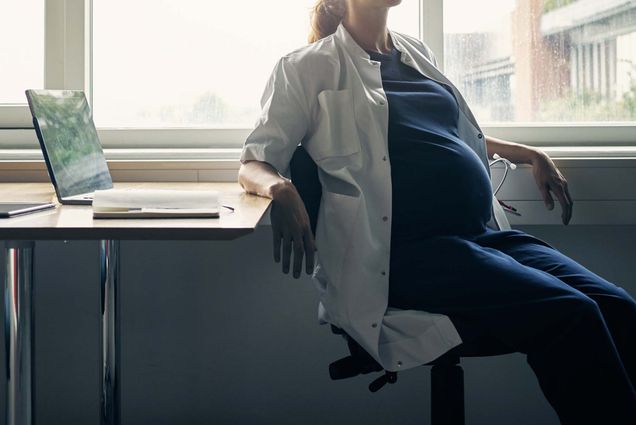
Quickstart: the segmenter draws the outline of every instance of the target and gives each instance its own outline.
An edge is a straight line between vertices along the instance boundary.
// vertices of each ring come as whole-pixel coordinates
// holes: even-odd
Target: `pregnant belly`
[[[491,218],[492,187],[487,171],[476,153],[462,141],[445,139],[441,141],[430,142],[401,140],[399,145],[393,144],[390,148],[393,194],[392,238],[397,240],[439,235],[460,235],[482,233],[486,228],[486,224]]]

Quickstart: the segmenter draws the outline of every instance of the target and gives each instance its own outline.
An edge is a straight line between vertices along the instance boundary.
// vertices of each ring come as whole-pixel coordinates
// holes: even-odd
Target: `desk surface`
[[[81,206],[59,205],[53,210],[48,210],[7,219],[0,219],[0,240],[76,240],[80,239],[91,240],[107,239],[126,240],[229,240],[252,232],[272,201],[267,198],[246,194],[238,183],[156,183],[115,183],[115,188],[149,188],[158,189],[201,190],[210,189],[220,191],[220,204],[235,207],[234,213],[226,208],[221,208],[220,218],[186,219],[92,219],[92,206]],[[53,186],[48,183],[1,183],[0,188],[0,200],[5,201],[22,201],[57,202]]]

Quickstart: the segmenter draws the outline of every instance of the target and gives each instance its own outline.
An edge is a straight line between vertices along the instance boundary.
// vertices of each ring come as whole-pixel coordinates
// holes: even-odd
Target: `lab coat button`
[[[384,160],[382,161],[386,161],[387,159],[385,155],[382,159]]]
[[[377,323],[372,323],[372,327],[375,328],[377,328]]]
[[[385,101],[383,100],[381,100],[377,103],[379,103],[379,105],[383,106],[385,105]]]
[[[383,276],[386,275],[386,271],[382,270],[384,271],[381,271],[381,273]]]
[[[387,220],[388,222],[388,217],[387,216],[383,216],[382,219],[382,220],[386,222]]]
[[[402,366],[402,362],[401,361],[397,361],[397,366],[400,367]]]
[[[479,133],[478,136],[479,139],[482,139],[483,138],[483,134],[481,133]]]

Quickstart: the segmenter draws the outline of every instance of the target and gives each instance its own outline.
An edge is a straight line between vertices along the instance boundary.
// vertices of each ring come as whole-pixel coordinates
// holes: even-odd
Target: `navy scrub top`
[[[487,171],[476,153],[458,137],[459,107],[450,87],[430,79],[400,61],[400,52],[394,48],[390,54],[368,52],[372,59],[381,63],[381,76],[389,107],[389,124],[388,133],[389,157],[391,162],[393,198],[392,243],[440,235],[476,235],[484,232],[491,217],[492,186]]]

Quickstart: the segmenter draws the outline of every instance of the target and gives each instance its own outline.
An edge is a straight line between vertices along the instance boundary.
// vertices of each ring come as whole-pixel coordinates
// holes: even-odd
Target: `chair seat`
[[[458,346],[454,347],[437,358],[424,365],[430,366],[441,364],[458,364],[461,357],[482,357],[499,356],[516,352],[500,341],[489,336],[482,336],[474,341],[464,342]]]

